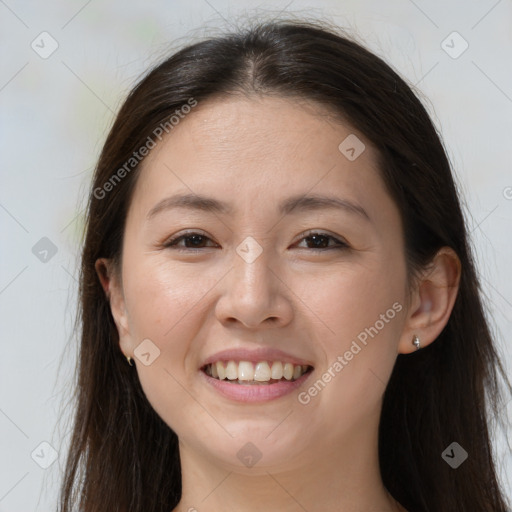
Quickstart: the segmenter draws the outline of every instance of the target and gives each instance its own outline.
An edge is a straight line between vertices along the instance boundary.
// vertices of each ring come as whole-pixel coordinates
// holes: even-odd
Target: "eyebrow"
[[[278,210],[281,215],[285,215],[305,211],[316,211],[324,209],[335,209],[344,211],[348,213],[357,215],[369,221],[371,219],[363,207],[346,199],[331,196],[319,195],[298,195],[287,198],[279,204]],[[202,211],[210,213],[228,215],[233,214],[233,205],[213,198],[195,194],[178,194],[163,199],[152,208],[147,215],[148,220],[152,218],[161,212],[176,208],[188,209]]]

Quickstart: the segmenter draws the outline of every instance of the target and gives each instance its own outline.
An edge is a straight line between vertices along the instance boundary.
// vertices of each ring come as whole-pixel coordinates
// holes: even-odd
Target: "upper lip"
[[[228,349],[221,351],[215,353],[205,359],[202,365],[202,367],[215,362],[232,360],[237,361],[246,361],[256,363],[263,361],[279,361],[285,363],[291,363],[295,365],[313,366],[310,362],[287,353],[281,350],[273,348],[246,349],[244,348],[236,348],[234,349]]]

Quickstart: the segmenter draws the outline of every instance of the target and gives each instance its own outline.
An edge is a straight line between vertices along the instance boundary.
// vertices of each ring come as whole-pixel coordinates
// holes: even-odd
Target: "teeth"
[[[241,380],[246,381],[250,381],[254,380],[255,371],[254,367],[252,363],[248,362],[241,361],[238,366],[238,379]]]
[[[281,379],[283,376],[283,366],[281,362],[275,362],[272,364],[271,375],[272,379]]]
[[[205,369],[206,373],[211,376],[220,380],[238,381],[240,383],[269,383],[270,380],[280,380],[284,378],[289,381],[298,379],[307,371],[309,367],[305,365],[294,365],[290,363],[283,363],[279,361],[272,362],[262,361],[254,365],[252,362],[244,361],[237,362],[230,360],[226,365],[221,361],[207,365]]]
[[[233,361],[229,361],[226,367],[226,378],[229,380],[236,380],[239,378],[238,373],[238,365]]]
[[[290,380],[293,378],[294,366],[290,363],[286,363],[283,368],[283,375],[286,380]]]
[[[226,377],[226,371],[224,365],[223,366],[222,362],[218,362],[211,365],[208,365],[208,367],[212,367],[215,366],[218,374],[218,378],[223,381]],[[212,372],[212,376],[214,376],[213,374],[213,370]]]
[[[266,361],[262,362],[257,363],[254,372],[254,380],[262,382],[269,381],[271,377],[271,372],[270,367]]]

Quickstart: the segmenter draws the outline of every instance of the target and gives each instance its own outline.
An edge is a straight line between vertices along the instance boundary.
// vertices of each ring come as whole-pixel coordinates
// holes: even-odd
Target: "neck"
[[[182,469],[182,499],[173,512],[221,512],[227,510],[236,510],[240,512],[254,512],[264,510],[278,510],[282,512],[300,512],[318,510],[325,512],[354,512],[364,510],[375,510],[381,512],[396,512],[405,510],[387,493],[381,479],[378,460],[378,417],[363,426],[359,425],[348,437],[350,441],[338,442],[328,437],[309,449],[305,447],[292,463],[278,467],[264,466],[260,463],[243,470],[235,466],[227,466],[196,451],[190,446],[180,441],[180,454]]]

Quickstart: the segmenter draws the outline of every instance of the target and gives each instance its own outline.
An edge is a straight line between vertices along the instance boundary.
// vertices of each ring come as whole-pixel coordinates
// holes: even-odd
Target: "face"
[[[262,456],[254,470],[289,468],[315,460],[330,446],[351,445],[377,426],[383,393],[396,358],[406,310],[406,269],[399,211],[387,192],[376,167],[376,152],[364,135],[330,117],[318,106],[282,98],[236,98],[200,103],[145,160],[128,213],[122,256],[121,279],[112,304],[123,353],[133,356],[144,392],[157,413],[177,434],[184,448],[230,470],[246,471],[248,456]],[[205,365],[219,362],[228,373],[227,380],[218,379],[223,369]],[[188,201],[175,199],[188,194]]]

